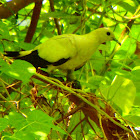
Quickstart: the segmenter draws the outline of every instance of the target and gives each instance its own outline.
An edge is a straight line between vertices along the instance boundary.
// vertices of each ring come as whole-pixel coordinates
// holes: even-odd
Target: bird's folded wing
[[[57,36],[50,39],[36,47],[36,48],[34,49],[38,51],[38,55],[43,59],[51,63],[60,62],[61,60],[64,61],[62,60],[67,60],[73,58],[77,53],[75,41],[75,36],[73,35],[60,35],[62,36]]]

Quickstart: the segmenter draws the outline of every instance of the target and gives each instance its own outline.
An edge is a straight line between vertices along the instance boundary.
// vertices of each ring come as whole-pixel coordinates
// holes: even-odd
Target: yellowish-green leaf
[[[136,93],[136,89],[132,81],[128,79],[121,76],[115,76],[114,81],[113,79],[112,85],[109,85],[111,86],[105,88],[101,88],[101,92],[108,101],[112,102],[112,103],[117,105],[122,111],[123,115],[127,115],[130,111],[132,106],[133,106],[133,103],[135,99]]]

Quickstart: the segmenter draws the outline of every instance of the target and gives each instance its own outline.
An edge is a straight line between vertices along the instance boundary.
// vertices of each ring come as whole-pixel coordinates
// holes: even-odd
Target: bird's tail
[[[5,56],[11,57],[15,58],[19,56],[21,54],[17,51],[5,51],[4,57]]]
[[[32,51],[31,50],[29,51],[5,51],[4,57],[5,56],[16,58],[22,57],[30,54]]]
[[[40,67],[44,68],[48,67],[46,66],[51,64],[51,63],[43,59],[38,55],[38,51],[36,50],[32,51],[34,50],[31,50],[27,51],[19,51],[21,52],[15,51],[16,52],[12,51],[5,51],[5,54],[3,55],[14,58],[15,59],[19,59],[24,60],[30,63],[36,68]]]

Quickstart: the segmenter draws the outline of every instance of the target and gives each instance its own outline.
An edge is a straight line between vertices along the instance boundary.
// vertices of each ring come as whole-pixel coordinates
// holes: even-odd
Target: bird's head
[[[112,41],[113,40],[119,44],[120,46],[121,44],[115,37],[114,33],[108,28],[99,28],[94,31],[98,34],[100,43],[103,43],[107,41]]]

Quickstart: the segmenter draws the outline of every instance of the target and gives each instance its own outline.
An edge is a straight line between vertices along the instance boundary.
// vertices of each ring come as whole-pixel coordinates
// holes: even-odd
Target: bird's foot
[[[73,82],[72,80],[72,88],[78,89],[82,89],[80,82],[78,80],[74,80]]]

